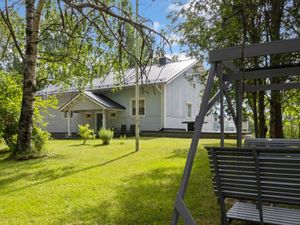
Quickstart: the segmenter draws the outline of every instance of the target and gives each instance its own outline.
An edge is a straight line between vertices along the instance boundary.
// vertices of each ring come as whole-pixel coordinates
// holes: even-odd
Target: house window
[[[145,114],[145,99],[140,99],[139,102],[139,115],[144,116]],[[135,100],[131,100],[131,115],[134,115],[132,116],[136,115]]]
[[[68,118],[68,112],[67,111],[63,113],[63,118]],[[71,110],[70,114],[70,118],[74,117],[73,116],[73,112]]]
[[[192,104],[188,103],[187,106],[187,117],[190,118],[192,117]]]
[[[85,113],[85,117],[84,115],[85,119],[91,119],[92,117],[92,113]]]
[[[109,118],[112,119],[117,119],[117,112],[113,111],[111,112],[109,112]]]

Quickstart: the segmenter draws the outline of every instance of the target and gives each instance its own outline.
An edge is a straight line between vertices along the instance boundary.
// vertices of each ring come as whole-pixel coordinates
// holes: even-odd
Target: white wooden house
[[[123,126],[129,129],[134,124],[135,106],[134,102],[135,98],[134,84],[135,70],[130,68],[125,74],[122,82],[115,83],[113,74],[110,74],[104,78],[95,79],[91,87],[83,92],[79,92],[75,89],[63,90],[56,86],[49,86],[37,94],[46,96],[55,94],[59,102],[59,109],[53,110],[47,116],[47,130],[53,134],[63,136],[70,136],[78,132],[78,125],[89,123],[91,127],[97,132],[101,127],[119,129]],[[173,129],[178,129],[185,130],[188,126],[182,122],[193,121],[198,112],[201,100],[200,95],[203,88],[199,78],[205,73],[201,63],[195,59],[176,62],[172,62],[166,58],[160,58],[160,64],[151,66],[146,69],[147,77],[143,80],[143,84],[140,89],[140,107],[139,111],[141,118],[141,123],[140,127],[141,131],[157,131]],[[116,87],[120,87],[118,91],[114,91]],[[211,121],[210,116],[208,116],[208,121]]]

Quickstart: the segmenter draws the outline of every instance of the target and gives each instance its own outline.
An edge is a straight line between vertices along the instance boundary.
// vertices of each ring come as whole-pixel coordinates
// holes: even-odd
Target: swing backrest
[[[300,147],[300,139],[273,139],[257,138],[253,139],[252,138],[248,139],[245,139],[244,146],[247,147],[271,147],[275,148],[290,147]]]
[[[250,200],[258,200],[259,197],[264,202],[293,204],[300,205],[300,148],[230,148],[208,147],[208,153],[210,161],[210,167],[213,174],[213,180],[214,190],[218,196],[222,194],[223,199],[227,197]]]

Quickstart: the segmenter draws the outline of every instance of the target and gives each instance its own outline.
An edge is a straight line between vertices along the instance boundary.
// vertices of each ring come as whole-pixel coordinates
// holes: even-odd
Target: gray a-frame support
[[[223,78],[222,67],[222,63],[219,63],[218,66],[218,75],[220,83],[220,140],[221,138],[220,145],[222,147],[224,147],[224,85]]]
[[[196,118],[195,123],[195,129],[186,162],[183,175],[177,195],[174,209],[170,225],[177,225],[180,215],[182,217],[186,225],[196,225],[196,223],[189,212],[183,200],[185,195],[186,190],[189,180],[194,160],[197,150],[199,141],[201,134],[202,128],[206,114],[208,111],[209,99],[212,93],[212,88],[217,69],[219,63],[213,63],[210,70],[207,80],[199,112]]]
[[[237,135],[237,147],[239,147],[239,149],[242,145],[242,101],[243,95],[242,97],[243,92],[242,88],[242,82],[240,81],[236,81],[236,117],[237,123],[236,121]]]

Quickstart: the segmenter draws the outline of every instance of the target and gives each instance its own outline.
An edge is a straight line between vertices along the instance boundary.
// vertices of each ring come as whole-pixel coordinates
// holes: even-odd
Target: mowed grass
[[[100,140],[87,141],[87,145],[82,145],[82,140],[51,140],[48,144],[48,156],[44,158],[26,161],[15,161],[7,159],[9,153],[3,148],[0,152],[0,224],[10,225],[37,224],[100,224],[107,225],[111,224],[122,225],[168,224],[173,210],[175,196],[179,186],[191,139],[161,138],[142,138],[140,152],[134,152],[134,139],[127,139],[123,145],[119,140],[113,140],[110,146],[102,146]],[[219,224],[219,210],[216,198],[212,190],[211,178],[206,151],[203,146],[214,146],[219,144],[219,140],[201,140],[192,173],[186,196],[186,203],[198,224],[214,225]]]

